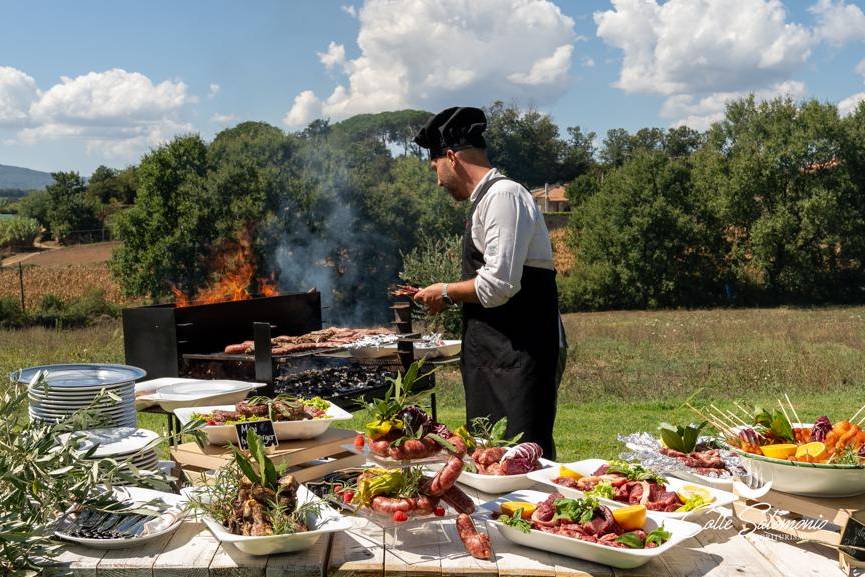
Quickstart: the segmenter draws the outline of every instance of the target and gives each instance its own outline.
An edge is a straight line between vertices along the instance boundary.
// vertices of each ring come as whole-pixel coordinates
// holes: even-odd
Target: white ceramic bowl
[[[150,387],[156,382],[156,392],[136,397],[136,406],[140,409],[157,403],[164,411],[173,411],[178,408],[208,405],[233,404],[243,400],[249,392],[265,384],[228,380],[206,380],[163,378],[141,383]]]
[[[279,440],[294,440],[314,438],[324,433],[334,422],[352,419],[352,415],[333,403],[329,403],[327,411],[327,418],[300,420],[302,421],[274,421],[274,429]],[[237,442],[236,430],[234,425],[204,425],[201,430],[205,432],[208,444],[223,445]],[[205,414],[218,410],[235,411],[235,404],[211,406],[178,408],[173,411],[183,427],[194,418],[191,416],[195,413]]]
[[[661,525],[671,533],[671,537],[663,544],[655,548],[641,549],[616,548],[589,542],[565,536],[552,534],[532,529],[528,534],[494,520],[489,521],[507,539],[517,544],[623,569],[636,568],[665,553],[683,541],[693,537],[700,532],[701,526],[690,522],[662,517],[649,511],[645,527],[648,532]],[[549,495],[538,491],[522,490],[503,496],[496,500],[482,504],[480,508],[485,511],[491,513],[500,511],[500,504],[506,501],[521,501],[537,503],[546,499]]]
[[[743,451],[735,447],[727,447],[739,455],[750,474],[765,482],[772,481],[772,489],[780,492],[813,497],[848,497],[865,493],[865,465],[854,465],[807,463],[772,458]],[[791,423],[794,428],[813,427],[811,423]]]
[[[703,487],[710,491],[714,498],[709,506],[691,512],[671,512],[651,511],[649,512],[661,519],[681,519],[697,517],[719,507],[728,506],[738,499],[733,493],[702,485],[698,485]],[[566,497],[577,499],[583,497],[584,492],[553,483],[553,479],[559,476],[559,466],[548,467],[528,474],[529,479],[549,486]],[[563,464],[568,468],[586,476],[592,475],[600,467],[608,462],[601,459],[588,459],[580,461]],[[697,485],[696,483],[691,483],[668,476],[666,486],[669,491],[676,491],[682,487],[690,484]],[[624,507],[629,504],[610,499],[600,498],[600,502],[612,508]]]
[[[233,534],[214,519],[204,516],[203,521],[208,528],[220,542],[226,542],[232,544],[245,553],[252,555],[267,555],[294,552],[308,549],[315,545],[322,535],[330,533],[349,530],[353,527],[353,522],[328,506],[324,503],[318,515],[311,515],[308,521],[311,530],[300,533],[283,535],[263,536],[246,536]],[[297,497],[299,504],[319,499],[302,485],[298,489]]]

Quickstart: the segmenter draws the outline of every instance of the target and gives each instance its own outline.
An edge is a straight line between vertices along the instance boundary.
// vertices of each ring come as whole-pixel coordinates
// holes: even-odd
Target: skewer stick
[[[750,428],[750,425],[749,425],[737,415],[731,411],[728,410],[727,413],[730,417],[737,421],[742,425]]]
[[[715,411],[716,415],[722,418],[728,425],[732,425],[731,429],[732,428],[736,428],[737,424],[736,422],[725,414],[726,413],[713,405],[713,404],[709,406]]]
[[[744,412],[743,413],[747,416],[751,418],[753,418],[753,414],[747,409],[741,405],[740,405],[738,401],[734,401],[735,406]]]
[[[797,423],[802,423],[795,409],[786,392],[784,394],[786,400],[795,419]]]
[[[781,410],[788,422],[792,424],[792,422],[789,417],[785,409],[785,408],[781,402],[780,399],[776,399]]]
[[[865,405],[863,405],[847,420],[852,423],[857,416],[865,409]]]

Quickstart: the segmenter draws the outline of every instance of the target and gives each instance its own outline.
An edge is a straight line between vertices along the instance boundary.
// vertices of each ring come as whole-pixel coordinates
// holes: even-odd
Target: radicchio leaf
[[[825,440],[826,436],[832,429],[832,424],[827,416],[821,416],[816,419],[811,432],[810,441],[818,441],[822,442]]]

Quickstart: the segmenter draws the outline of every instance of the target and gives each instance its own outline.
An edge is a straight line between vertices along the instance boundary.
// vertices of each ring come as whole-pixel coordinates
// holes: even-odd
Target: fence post
[[[26,311],[25,310],[25,297],[24,290],[23,271],[23,267],[20,261],[18,263],[19,280],[20,294],[20,304],[22,312]]]

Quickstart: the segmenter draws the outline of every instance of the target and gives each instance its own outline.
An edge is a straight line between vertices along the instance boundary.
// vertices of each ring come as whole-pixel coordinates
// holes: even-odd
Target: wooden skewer
[[[731,411],[728,410],[727,413],[732,418],[736,420],[742,425],[746,427],[750,427],[750,425],[749,425],[737,415]]]
[[[724,421],[728,423],[728,425],[732,425],[733,430],[737,425],[736,421],[727,416],[724,411],[723,411],[712,404],[710,407],[715,411],[716,415],[722,417]]]
[[[855,418],[865,409],[865,405],[863,405],[847,420],[852,423]]]
[[[795,409],[786,392],[785,391],[784,395],[787,402],[795,419],[797,423],[802,423]]]
[[[776,399],[781,410],[783,414],[789,423],[792,423],[783,405],[780,400],[781,399]]]
[[[740,405],[738,401],[734,401],[734,403],[737,407],[738,408],[743,411],[744,414],[749,417],[753,418],[753,413],[747,409]]]

